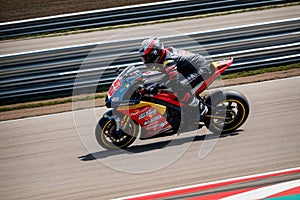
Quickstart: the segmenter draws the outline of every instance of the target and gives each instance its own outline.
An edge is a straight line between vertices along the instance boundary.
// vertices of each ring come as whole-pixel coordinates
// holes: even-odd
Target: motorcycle
[[[120,148],[124,149],[131,145],[137,138],[142,140],[173,135],[199,129],[205,126],[212,132],[222,134],[234,132],[246,121],[250,111],[249,104],[245,96],[241,92],[234,90],[227,90],[215,89],[203,96],[199,95],[218,78],[233,62],[233,58],[213,62],[212,66],[215,68],[214,73],[208,78],[198,87],[192,92],[208,107],[208,112],[200,119],[198,110],[198,116],[192,116],[188,113],[184,111],[184,105],[177,100],[176,93],[165,87],[158,87],[151,93],[146,88],[152,85],[158,85],[153,83],[154,80],[158,80],[165,75],[155,71],[143,71],[134,66],[129,66],[122,71],[109,88],[105,100],[107,108],[110,108],[100,119],[96,127],[95,134],[97,142],[104,148],[109,150]],[[150,78],[152,83],[148,83]]]

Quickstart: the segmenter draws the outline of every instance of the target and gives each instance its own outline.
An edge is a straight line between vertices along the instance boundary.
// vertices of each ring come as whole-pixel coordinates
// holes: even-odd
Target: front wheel
[[[250,111],[249,107],[249,103],[244,95],[237,91],[231,90],[227,90],[229,91],[220,92],[216,95],[214,95],[213,100],[210,96],[208,103],[210,107],[209,111],[205,117],[204,122],[207,128],[211,131],[215,133],[221,133],[221,134],[233,132],[239,128],[247,119]]]
[[[109,119],[109,118],[102,117],[97,124],[95,134],[97,142],[104,148],[109,150],[122,148],[123,149],[127,148],[130,145],[134,142],[138,134],[138,128],[136,124],[129,118],[127,116],[123,116],[117,124],[116,120],[113,118]]]

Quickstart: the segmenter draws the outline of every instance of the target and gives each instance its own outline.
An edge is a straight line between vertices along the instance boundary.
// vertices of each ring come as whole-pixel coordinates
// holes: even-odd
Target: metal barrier
[[[46,17],[24,20],[0,23],[0,39],[11,37],[28,35],[32,34],[51,33],[61,31],[88,28],[95,28],[133,23],[150,21],[171,18],[218,12],[228,11],[246,8],[282,3],[297,2],[292,0],[264,0],[260,1],[250,0],[218,0],[214,1],[204,0],[174,0],[172,1],[167,1],[155,3],[114,8],[77,13]]]
[[[124,40],[75,46],[14,54],[0,56],[0,97],[1,101],[8,101],[15,98],[39,96],[49,94],[53,94],[71,92],[74,87],[79,88],[86,88],[97,85],[101,86],[110,84],[116,77],[116,68],[119,67],[122,69],[131,64],[140,65],[142,64],[138,54],[138,48],[141,42],[145,38],[138,38],[130,40]],[[229,73],[245,69],[251,69],[272,66],[286,63],[299,62],[300,58],[300,18],[294,18],[292,19],[282,20],[227,28],[176,36],[172,36],[161,38],[165,45],[171,45],[177,48],[187,49],[196,52],[202,51],[199,45],[192,44],[188,41],[193,40],[206,50],[211,58],[215,59],[233,56],[235,61],[231,68],[227,70]],[[80,76],[81,80],[74,85],[75,78]],[[98,79],[101,73],[101,80]]]

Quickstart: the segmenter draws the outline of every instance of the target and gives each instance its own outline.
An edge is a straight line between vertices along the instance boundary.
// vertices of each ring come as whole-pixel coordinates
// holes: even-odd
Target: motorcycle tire
[[[96,139],[99,145],[108,150],[119,149],[124,149],[131,145],[135,140],[138,134],[138,128],[136,124],[130,119],[126,118],[124,119],[127,119],[126,125],[124,125],[122,129],[117,130],[117,127],[116,122],[113,118],[111,119],[103,117],[99,120],[99,121],[96,127],[95,133]]]
[[[249,103],[245,96],[241,93],[237,91],[233,90],[225,90],[227,91],[216,92],[213,97],[210,96],[205,103],[209,104],[209,110],[204,119],[205,126],[212,132],[215,133],[225,134],[234,132],[241,126],[242,126],[247,119],[250,111]]]

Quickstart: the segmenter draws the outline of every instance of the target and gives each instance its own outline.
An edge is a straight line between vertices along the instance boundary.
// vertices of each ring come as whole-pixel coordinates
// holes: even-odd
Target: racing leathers
[[[210,77],[213,72],[214,74],[213,68],[210,67],[210,64],[202,55],[193,53],[185,50],[178,50],[172,47],[168,47],[167,49],[164,49],[163,54],[161,58],[157,64],[162,66],[158,67],[167,74],[168,80],[162,84],[174,91],[177,95],[178,100],[189,110],[195,110],[194,107],[199,106],[200,110],[200,119],[207,112],[207,108],[194,94],[193,90],[197,90],[201,85],[203,81]]]

